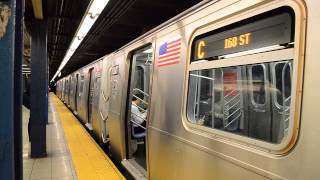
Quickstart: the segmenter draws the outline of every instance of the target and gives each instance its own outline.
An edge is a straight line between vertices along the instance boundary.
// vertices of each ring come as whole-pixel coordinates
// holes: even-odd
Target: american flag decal
[[[181,37],[177,38],[176,38],[170,41],[165,42],[162,44],[161,45],[159,51],[158,63],[158,67],[166,66],[169,65],[176,64],[180,62],[181,48]]]

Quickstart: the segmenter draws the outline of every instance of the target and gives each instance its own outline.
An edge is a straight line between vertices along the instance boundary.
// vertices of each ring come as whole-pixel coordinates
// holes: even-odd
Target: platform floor
[[[103,180],[110,179],[110,180],[125,179],[117,168],[96,142],[94,140],[70,111],[59,99],[56,95],[50,93],[50,98],[56,109],[58,116],[60,116],[61,124],[63,128],[65,136],[75,169],[78,179],[88,180],[103,179]]]
[[[30,151],[30,146],[28,134],[27,129],[29,118],[29,110],[23,106],[23,166],[24,180],[73,180],[77,179],[75,171],[68,148],[67,147],[62,128],[60,122],[52,104],[49,99],[48,119],[49,123],[46,127],[47,131],[46,135],[47,147],[47,152],[48,156],[44,158],[33,159],[29,157]]]
[[[60,100],[56,95],[50,93],[49,100],[49,123],[47,126],[47,148],[48,156],[44,158],[32,159],[29,157],[30,149],[30,145],[28,139],[27,126],[29,118],[29,110],[23,107],[23,155],[24,165],[23,169],[24,173],[24,179],[29,180],[71,180],[75,179],[86,180],[93,180],[97,179],[104,180],[112,180],[125,179],[120,172],[109,158],[97,144],[76,118],[64,104]]]

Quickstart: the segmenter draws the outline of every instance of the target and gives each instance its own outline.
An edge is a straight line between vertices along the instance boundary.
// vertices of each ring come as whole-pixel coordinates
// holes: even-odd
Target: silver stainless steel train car
[[[317,179],[320,175],[319,167],[320,129],[318,110],[320,97],[317,91],[320,87],[319,79],[320,1],[314,0],[222,0],[220,1],[205,1],[168,21],[118,50],[75,72],[57,81],[57,94],[101,141],[109,144],[111,156],[120,163],[137,179]]]

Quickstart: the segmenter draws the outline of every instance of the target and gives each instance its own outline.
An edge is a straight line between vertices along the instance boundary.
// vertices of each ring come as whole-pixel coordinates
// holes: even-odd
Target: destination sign
[[[193,43],[192,61],[195,61],[205,59],[215,59],[216,57],[239,52],[261,48],[270,46],[275,45],[284,44],[292,42],[292,24],[291,15],[288,13],[282,13],[274,16],[261,19],[244,23],[238,23],[198,36]]]

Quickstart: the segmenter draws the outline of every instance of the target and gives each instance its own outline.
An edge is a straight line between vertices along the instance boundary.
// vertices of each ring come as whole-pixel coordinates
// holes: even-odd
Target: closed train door
[[[93,132],[94,136],[101,142],[106,143],[105,134],[103,134],[103,129],[102,122],[106,120],[106,118],[103,113],[102,115],[100,104],[101,88],[101,82],[102,72],[103,66],[102,68],[102,63],[97,63],[95,67],[94,84],[93,83],[94,89],[93,105],[92,114],[92,120],[91,118]]]
[[[130,172],[135,176],[147,176],[147,164],[146,160],[147,148],[146,149],[147,141],[146,137],[147,127],[147,120],[149,107],[150,97],[150,82],[152,75],[152,68],[153,60],[152,47],[148,46],[134,52],[131,61],[130,73],[127,104],[126,126],[127,136],[126,140],[127,158],[128,160],[122,163],[126,166],[134,167],[140,175]]]
[[[65,90],[64,101],[67,105],[68,101],[68,97],[69,87],[69,82],[68,78],[66,78],[65,85]]]
[[[109,135],[108,128],[108,123],[109,115],[110,103],[111,89],[111,85],[112,79],[111,81],[112,71],[112,61],[108,59],[104,61],[102,66],[103,70],[102,74],[100,98],[99,110],[99,114],[101,118],[101,121],[93,126],[94,130],[95,131],[97,136],[100,136],[102,142],[105,143],[108,141],[108,133]]]
[[[78,111],[78,92],[79,94],[78,90],[79,78],[79,74],[76,74],[75,83],[75,92],[74,96],[75,94],[74,98],[75,112],[76,115]]]
[[[72,80],[70,75],[68,78],[68,87],[67,92],[68,90],[67,95],[67,104],[69,108],[71,103],[70,102],[70,97],[71,93],[72,89],[71,91],[72,87],[71,89],[72,85]]]
[[[90,68],[88,74],[88,81],[89,79],[88,86],[88,90],[87,107],[87,121],[86,125],[90,131],[91,129],[92,131],[92,121],[93,107],[94,91],[94,68]]]
[[[65,80],[64,79],[60,82],[62,82],[62,86],[61,93],[62,91],[61,96],[63,98],[61,98],[63,102],[64,100],[65,89],[64,91],[65,87]]]
[[[84,124],[86,119],[87,119],[86,114],[87,108],[86,103],[87,105],[87,99],[88,93],[86,93],[85,88],[86,83],[85,82],[85,73],[84,71],[80,71],[79,74],[80,77],[79,82],[79,89],[77,100],[77,114],[80,119]]]
[[[70,75],[70,86],[69,101],[69,105],[72,110],[74,110],[74,97],[73,99],[75,91],[74,90],[75,80],[74,75]]]

